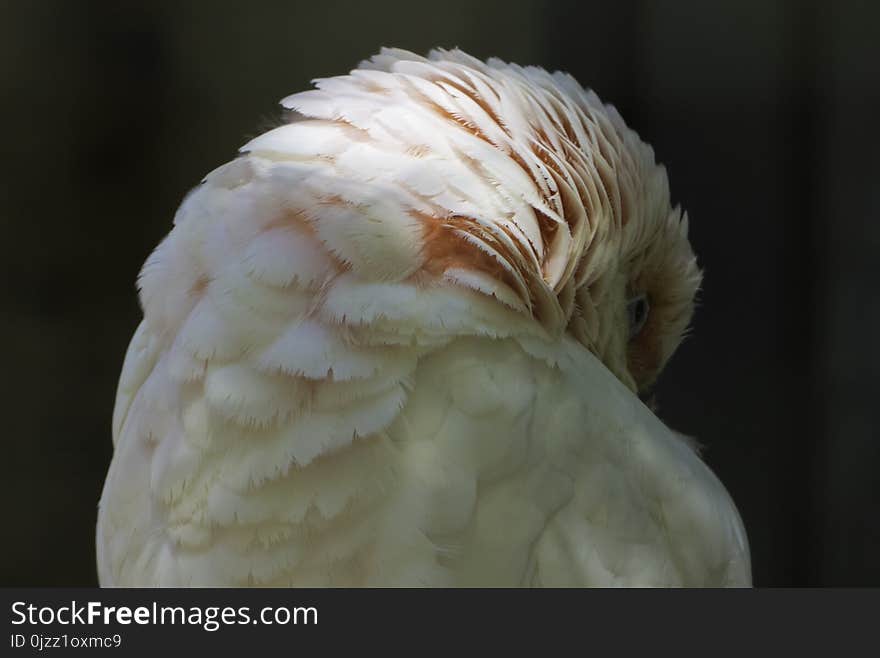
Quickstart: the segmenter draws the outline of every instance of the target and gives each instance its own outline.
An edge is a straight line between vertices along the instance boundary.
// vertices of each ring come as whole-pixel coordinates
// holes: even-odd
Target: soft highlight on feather
[[[282,103],[302,119],[254,141],[244,149],[258,155],[269,149],[279,158],[296,134],[316,120],[324,131],[337,126],[330,148],[319,152],[343,178],[370,185],[371,193],[386,194],[389,184],[409,217],[422,225],[421,251],[416,236],[406,261],[397,262],[384,251],[390,246],[364,235],[345,244],[357,245],[362,255],[341,258],[362,272],[360,258],[387,259],[401,275],[424,272],[454,280],[528,310],[553,336],[567,328],[607,363],[616,358],[606,335],[598,333],[593,305],[603,303],[618,262],[652,268],[654,275],[669,273],[660,305],[672,325],[652,356],[659,373],[689,321],[700,275],[687,239],[687,223],[671,205],[665,168],[655,163],[653,151],[627,128],[617,112],[567,75],[491,60],[484,63],[458,51],[434,50],[426,58],[404,51],[386,48],[349,75],[315,81],[317,89],[288,96]],[[365,205],[356,194],[335,196],[337,181],[328,179],[324,196],[361,209]],[[406,237],[415,224],[387,216],[388,230]],[[347,130],[354,145],[344,150],[338,137]],[[299,141],[290,156],[304,157],[303,143]],[[608,364],[621,376],[625,364]]]

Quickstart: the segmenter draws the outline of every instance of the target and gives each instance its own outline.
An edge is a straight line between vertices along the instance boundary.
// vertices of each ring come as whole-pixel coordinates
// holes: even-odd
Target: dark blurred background
[[[344,73],[385,44],[425,53],[432,45],[459,46],[472,53],[567,70],[618,108],[669,168],[673,196],[691,215],[692,240],[707,275],[694,329],[660,383],[660,414],[670,425],[703,441],[705,457],[738,502],[750,539],[756,585],[880,585],[880,435],[875,426],[880,358],[880,176],[878,132],[880,104],[880,3],[731,1],[713,2],[474,0],[351,2],[89,2],[3,1],[0,5],[0,118],[3,126],[0,194],[2,392],[3,422],[0,482],[4,514],[0,560],[1,585],[94,585],[93,537],[96,505],[111,452],[110,417],[124,351],[140,316],[133,282],[145,257],[170,228],[173,212],[186,191],[278,116],[277,101],[317,77]]]

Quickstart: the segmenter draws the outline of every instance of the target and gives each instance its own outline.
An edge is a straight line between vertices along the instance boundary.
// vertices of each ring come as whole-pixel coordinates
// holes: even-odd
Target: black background
[[[880,585],[880,435],[873,423],[880,362],[877,254],[880,246],[880,172],[877,127],[880,110],[880,4],[867,2],[680,1],[544,2],[539,0],[412,2],[89,2],[3,1],[0,5],[0,117],[3,130],[0,178],[2,401],[0,492],[3,508],[0,585],[94,585],[93,535],[97,502],[111,451],[109,426],[115,387],[125,348],[140,316],[133,284],[141,263],[169,228],[174,209],[186,191],[278,116],[276,102],[316,77],[344,73],[385,44],[424,52],[434,45],[459,46],[472,53],[567,70],[618,108],[669,168],[673,198],[690,212],[693,245],[707,274],[693,333],[670,365],[659,386],[660,415],[672,426],[701,440],[709,463],[737,501],[750,537],[757,585]]]

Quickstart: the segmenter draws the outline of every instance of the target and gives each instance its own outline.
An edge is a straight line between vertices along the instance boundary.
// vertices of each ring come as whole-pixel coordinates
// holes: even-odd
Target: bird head
[[[701,275],[687,237],[688,221],[678,208],[670,208],[667,202],[650,207],[658,214],[638,230],[641,234],[623,240],[616,257],[595,283],[578,290],[569,329],[605,363],[623,383],[647,401],[652,397],[652,390],[660,373],[683,339],[692,317],[695,297],[701,281]],[[598,328],[592,339],[577,329],[585,308],[598,315]]]
[[[690,322],[702,276],[688,238],[688,217],[680,208],[671,206],[668,180],[664,166],[655,162],[653,150],[626,126],[613,106],[600,106],[595,95],[589,92],[582,97],[588,102],[585,113],[592,109],[593,117],[604,110],[616,138],[615,149],[606,153],[616,176],[598,175],[610,202],[600,215],[609,229],[597,234],[597,244],[582,255],[583,259],[597,258],[600,264],[593,280],[584,281],[577,289],[567,328],[601,359],[623,383],[647,401],[658,376],[683,339]],[[592,318],[592,331],[585,331],[584,324]]]
[[[283,101],[295,120],[328,122],[345,127],[348,142],[357,146],[334,158],[336,173],[370,186],[371,193],[401,199],[409,218],[400,262],[387,260],[388,245],[358,239],[358,256],[349,258],[355,269],[361,260],[384,277],[404,276],[451,280],[490,295],[532,317],[550,335],[570,334],[598,357],[631,391],[646,393],[680,342],[689,322],[701,276],[687,236],[688,218],[671,205],[666,171],[655,160],[653,150],[628,128],[613,106],[607,105],[568,74],[492,60],[484,62],[457,50],[433,50],[426,58],[398,49],[385,49],[347,75],[315,81],[318,89],[296,94]],[[390,267],[374,266],[384,260]]]

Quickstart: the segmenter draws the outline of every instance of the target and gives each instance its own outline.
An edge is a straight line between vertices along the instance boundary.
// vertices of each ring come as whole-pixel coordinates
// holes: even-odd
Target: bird
[[[689,327],[702,273],[688,238],[688,215],[671,203],[666,169],[613,107],[565,73],[474,57],[458,49],[433,49],[427,56],[385,47],[346,75],[325,78],[283,100],[283,118],[206,177],[181,201],[169,233],[148,257],[137,279],[143,319],[131,339],[121,371],[112,419],[113,454],[98,507],[95,557],[101,586],[392,587],[746,587],[752,585],[748,540],[736,505],[687,437],[667,427],[644,401]]]

